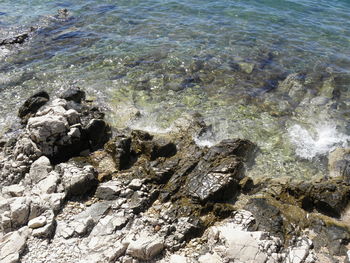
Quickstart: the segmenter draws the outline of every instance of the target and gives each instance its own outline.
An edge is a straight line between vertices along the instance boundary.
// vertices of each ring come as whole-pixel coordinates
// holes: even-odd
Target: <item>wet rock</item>
[[[328,161],[328,165],[329,175],[332,177],[343,177],[346,181],[346,182],[350,183],[350,149],[346,148],[337,148],[329,154]]]
[[[28,119],[29,116],[34,114],[44,105],[49,101],[49,97],[48,93],[44,91],[40,91],[32,96],[24,102],[24,103],[20,108],[18,112],[18,117],[25,120]],[[0,45],[1,47],[1,43]]]
[[[23,44],[29,37],[29,33],[24,33],[13,37],[1,40],[0,41],[0,46],[10,45],[19,44]],[[34,31],[34,27],[33,30],[30,31]]]
[[[20,256],[21,254],[24,250],[26,245],[26,241],[30,233],[29,229],[27,227],[23,227],[17,231],[9,233],[0,238],[0,262],[3,263],[15,263],[19,262]]]
[[[62,93],[60,96],[60,98],[64,99],[67,101],[73,101],[77,103],[80,103],[85,100],[86,95],[85,92],[78,87],[72,87],[74,88],[70,88]]]
[[[208,152],[203,157],[195,168],[188,177],[185,186],[185,188],[189,195],[202,201],[213,200],[224,200],[233,197],[239,193],[239,182],[243,177],[243,163],[239,157],[245,158],[253,147],[253,144],[248,141],[240,140],[225,140],[219,144],[210,148]]]
[[[104,120],[98,119],[92,119],[88,124],[85,129],[86,132],[89,138],[90,144],[90,146],[92,150],[96,150],[102,148],[105,143],[109,140],[109,136],[105,135],[109,133],[109,127]]]
[[[244,209],[252,213],[256,220],[256,224],[248,229],[253,230],[266,231],[274,234],[282,238],[283,238],[283,219],[280,211],[277,207],[273,205],[265,198],[251,198],[248,202]]]
[[[245,72],[247,74],[251,74],[253,72],[255,65],[254,63],[243,62],[239,62],[238,64],[241,71]]]
[[[129,166],[132,162],[131,143],[132,138],[123,134],[117,134],[111,141],[106,144],[105,148],[107,152],[111,155],[115,163],[115,165],[118,170],[122,170],[129,167]]]

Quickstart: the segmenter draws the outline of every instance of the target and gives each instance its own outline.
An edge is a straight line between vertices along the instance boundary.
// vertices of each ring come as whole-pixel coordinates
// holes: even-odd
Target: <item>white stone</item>
[[[68,133],[69,126],[66,118],[61,116],[53,115],[46,115],[42,116],[29,118],[27,126],[30,136],[33,141],[38,143],[43,142],[47,142],[50,137],[56,137],[62,134]]]
[[[25,187],[23,185],[17,184],[13,184],[15,185],[5,186],[3,187],[2,191],[3,195],[11,197],[18,197],[22,196],[25,190]]]
[[[170,262],[168,263],[187,263],[187,258],[185,256],[174,254],[175,255],[171,255],[170,260]]]
[[[29,198],[22,197],[19,197],[11,199],[10,204],[11,217],[12,225],[13,227],[20,226],[21,226],[27,223],[29,215],[30,209],[30,204],[31,202]]]
[[[130,188],[133,190],[139,190],[142,186],[143,181],[140,179],[133,179],[128,186]]]
[[[153,258],[161,252],[164,248],[164,239],[158,236],[159,235],[153,235],[152,237],[151,233],[143,233],[135,240],[131,241],[127,249],[127,254],[128,254],[136,258],[143,260],[149,260]]]
[[[40,195],[43,194],[51,194],[55,192],[56,192],[58,181],[59,183],[60,178],[58,173],[54,171],[51,171],[48,176],[48,177],[42,180],[32,188],[32,193]]]
[[[221,257],[216,254],[205,253],[207,254],[200,256],[198,260],[199,262],[200,263],[222,263]]]
[[[34,185],[41,181],[42,180],[48,177],[48,174],[52,171],[52,167],[50,163],[50,161],[46,156],[42,156],[38,159],[31,165],[27,180],[28,181],[32,184]]]
[[[47,221],[45,216],[41,216],[34,218],[29,221],[28,223],[28,227],[34,229],[41,227],[45,225]]]
[[[81,134],[80,130],[78,129],[80,128],[71,128],[68,133],[67,135],[70,137],[79,138],[80,138]]]
[[[28,237],[30,232],[28,228],[27,227],[23,227],[17,231],[9,233],[4,236],[0,239],[0,261],[1,263],[16,262],[15,260],[19,258],[19,254],[24,250],[26,243],[26,241]]]

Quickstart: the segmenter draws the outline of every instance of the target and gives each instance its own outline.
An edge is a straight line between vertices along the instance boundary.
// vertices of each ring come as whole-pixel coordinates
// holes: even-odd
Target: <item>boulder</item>
[[[44,105],[49,101],[49,97],[48,93],[44,91],[41,91],[37,93],[28,98],[20,108],[18,113],[18,117],[20,117],[22,119],[28,119],[29,116],[34,114]]]
[[[27,177],[26,176],[26,180],[29,184],[34,185],[38,184],[41,181],[47,178],[49,174],[52,170],[52,165],[51,167],[50,161],[46,156],[42,156],[38,159],[31,165],[29,173]]]
[[[62,93],[59,97],[68,101],[73,101],[77,103],[80,103],[85,100],[86,95],[85,92],[78,87],[72,87],[74,88],[70,88]]]
[[[121,191],[122,187],[121,183],[118,181],[107,181],[109,182],[101,183],[99,184],[96,190],[95,195],[98,198],[104,200],[113,200],[117,199]]]

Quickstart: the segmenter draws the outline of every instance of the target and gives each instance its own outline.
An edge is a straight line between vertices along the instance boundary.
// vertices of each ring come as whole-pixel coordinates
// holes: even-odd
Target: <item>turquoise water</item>
[[[288,176],[305,178],[325,174],[327,153],[335,147],[348,145],[348,134],[350,63],[350,1],[275,0],[215,1],[203,0],[199,1],[137,0],[121,1],[18,1],[0,0],[0,39],[28,31],[31,26],[36,28],[27,42],[19,46],[0,47],[0,126],[2,130],[10,126],[14,119],[16,110],[26,97],[38,90],[45,89],[54,94],[72,85],[79,85],[106,107],[110,121],[117,127],[128,125],[160,132],[169,130],[176,119],[188,113],[200,112],[207,122],[213,125],[213,134],[197,139],[200,144],[209,145],[224,138],[245,137],[257,143],[260,149],[255,166],[247,172],[254,176]],[[282,83],[289,74],[299,74],[300,86],[295,84],[292,89],[283,87]],[[57,9],[69,9],[69,15],[65,18],[57,16]]]

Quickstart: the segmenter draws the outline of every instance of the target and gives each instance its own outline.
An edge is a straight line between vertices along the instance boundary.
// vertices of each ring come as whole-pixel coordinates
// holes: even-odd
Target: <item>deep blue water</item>
[[[177,118],[196,111],[202,114],[208,123],[213,123],[215,138],[201,138],[202,143],[212,143],[226,137],[246,137],[257,143],[262,148],[252,175],[276,175],[308,176],[319,174],[318,165],[335,145],[346,145],[348,140],[350,64],[350,1],[276,0],[223,0],[219,1],[199,0],[192,1],[148,0],[109,1],[105,0],[49,1],[0,0],[0,39],[27,32],[34,27],[29,40],[24,45],[0,47],[0,111],[1,129],[10,126],[19,105],[28,96],[39,89],[46,89],[54,94],[71,85],[78,85],[87,90],[88,94],[107,106],[110,120],[117,126],[129,125],[157,130],[169,128]],[[302,75],[304,83],[302,96],[294,97],[293,93],[280,89],[280,84],[287,76],[294,73]],[[334,97],[328,97],[324,104],[316,103],[324,94],[323,90],[328,84],[332,86]],[[57,16],[57,9],[68,9],[68,17]],[[141,111],[141,117],[128,121],[137,111]],[[322,136],[332,139],[329,143]]]

